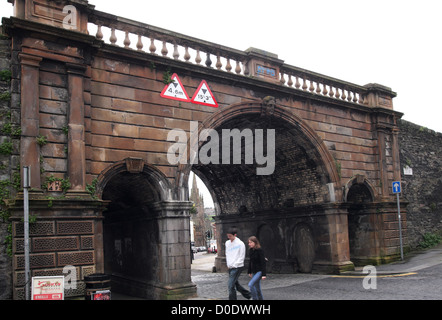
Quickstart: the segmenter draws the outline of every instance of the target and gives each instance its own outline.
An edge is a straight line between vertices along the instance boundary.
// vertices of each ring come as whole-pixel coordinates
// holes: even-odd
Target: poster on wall
[[[31,296],[32,300],[64,300],[64,276],[45,276],[43,277],[32,277],[31,288]]]

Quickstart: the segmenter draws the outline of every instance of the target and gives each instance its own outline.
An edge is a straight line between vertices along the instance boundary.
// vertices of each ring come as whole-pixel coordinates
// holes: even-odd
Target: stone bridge
[[[196,289],[191,280],[189,237],[190,202],[188,188],[189,173],[193,171],[206,183],[214,199],[219,253],[216,262],[217,270],[225,269],[224,241],[226,229],[236,225],[242,240],[254,234],[260,239],[268,257],[270,272],[340,272],[365,263],[376,264],[397,258],[399,253],[397,209],[390,185],[400,178],[397,120],[403,115],[393,109],[394,91],[379,84],[358,85],[286,64],[275,54],[252,48],[242,51],[98,11],[87,1],[14,0],[14,17],[3,19],[3,33],[11,37],[11,121],[22,128],[20,136],[15,137],[11,163],[13,171],[28,165],[31,169],[30,211],[37,220],[31,224],[31,276],[60,274],[65,266],[74,265],[79,285],[67,295],[83,295],[83,277],[92,273],[111,273],[113,290],[153,299],[177,299],[195,295]],[[24,297],[23,194],[20,190],[9,203],[12,225],[12,286],[15,300]]]

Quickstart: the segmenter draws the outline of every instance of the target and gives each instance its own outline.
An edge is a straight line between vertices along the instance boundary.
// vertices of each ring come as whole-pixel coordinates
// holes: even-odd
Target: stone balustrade
[[[357,85],[337,79],[315,73],[310,71],[287,65],[285,65],[281,67],[280,80],[281,84],[296,89],[310,92],[317,95],[354,103],[362,105],[368,105],[367,92],[368,91],[367,87]]]
[[[249,74],[246,66],[246,62],[249,58],[244,52],[219,45],[194,38],[167,30],[113,15],[98,11],[94,11],[89,17],[89,33],[96,36],[96,38],[110,44],[134,50],[143,51],[148,53],[186,62],[204,66],[247,76]],[[109,35],[109,39],[104,35]]]
[[[95,10],[88,17],[89,22],[88,27],[89,34],[94,35],[97,39],[109,44],[181,61],[244,76],[252,76],[279,83],[281,85],[320,96],[361,105],[368,105],[367,94],[368,88],[285,64],[282,60],[277,59],[276,55],[262,55],[264,67],[256,64],[251,64],[251,53],[256,53],[256,49],[241,51],[150,25],[103,12]],[[266,65],[267,59],[271,59],[270,63]],[[276,63],[276,67],[271,66]]]

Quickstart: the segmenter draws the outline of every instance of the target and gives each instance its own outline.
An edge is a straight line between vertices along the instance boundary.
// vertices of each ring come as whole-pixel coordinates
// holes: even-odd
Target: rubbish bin
[[[97,273],[93,274],[84,277],[85,285],[85,300],[110,300],[111,294],[111,285],[110,281],[111,281],[110,275]]]

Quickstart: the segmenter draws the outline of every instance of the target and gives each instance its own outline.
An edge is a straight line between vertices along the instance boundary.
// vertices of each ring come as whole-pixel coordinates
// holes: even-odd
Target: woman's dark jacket
[[[250,249],[250,253],[249,257],[250,261],[249,260],[248,274],[254,274],[260,271],[262,272],[262,276],[266,276],[266,263],[265,256],[263,251],[260,247],[259,249]]]

